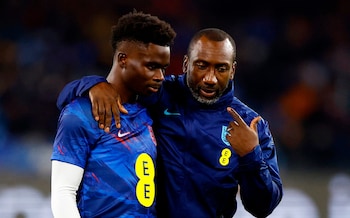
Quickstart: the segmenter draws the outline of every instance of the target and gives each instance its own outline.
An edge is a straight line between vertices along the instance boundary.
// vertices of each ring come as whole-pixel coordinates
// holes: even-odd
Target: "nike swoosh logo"
[[[125,136],[130,134],[130,132],[128,132],[122,133],[121,130],[119,130],[117,135],[118,135],[119,138],[125,137]]]
[[[175,112],[170,112],[169,113],[168,108],[164,110],[164,115],[165,115],[169,116],[174,115],[178,116],[182,114]]]

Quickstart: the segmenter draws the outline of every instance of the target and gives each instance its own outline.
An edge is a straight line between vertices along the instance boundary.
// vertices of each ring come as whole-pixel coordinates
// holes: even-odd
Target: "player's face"
[[[200,102],[208,104],[212,104],[216,102],[227,88],[229,81],[233,78],[235,70],[235,62],[233,62],[233,49],[232,45],[228,39],[221,41],[209,41],[206,37],[202,37],[196,43],[188,56],[185,56],[183,66],[183,70],[187,75],[187,83],[194,97]]]
[[[150,43],[147,46],[143,45],[138,45],[134,47],[133,51],[127,54],[127,62],[126,71],[123,76],[124,82],[128,83],[128,87],[132,89],[136,94],[143,95],[148,95],[157,92],[162,84],[164,78],[165,70],[170,63],[170,48],[167,46],[161,46]]]

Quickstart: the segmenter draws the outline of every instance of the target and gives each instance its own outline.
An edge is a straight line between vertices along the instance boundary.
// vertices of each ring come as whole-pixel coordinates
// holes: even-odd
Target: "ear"
[[[183,73],[186,73],[188,68],[188,56],[186,55],[185,54],[183,60],[182,69]]]
[[[118,53],[117,58],[118,63],[121,67],[125,67],[126,63],[127,55],[124,53]]]
[[[231,80],[235,79],[234,78],[236,68],[237,64],[237,63],[235,60],[232,65],[232,71],[230,77]]]

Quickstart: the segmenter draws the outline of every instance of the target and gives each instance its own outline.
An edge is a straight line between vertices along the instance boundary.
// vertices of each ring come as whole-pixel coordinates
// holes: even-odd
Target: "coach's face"
[[[189,55],[184,57],[183,70],[187,75],[187,83],[194,97],[200,102],[208,104],[213,104],[220,98],[228,86],[230,80],[232,80],[234,76],[236,64],[233,60],[234,60],[233,46],[228,39],[221,41],[212,41],[203,36],[195,43]]]

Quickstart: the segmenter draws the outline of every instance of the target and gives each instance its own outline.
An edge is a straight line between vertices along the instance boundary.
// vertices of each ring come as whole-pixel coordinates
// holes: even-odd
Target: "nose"
[[[217,79],[215,75],[215,68],[211,67],[213,68],[209,68],[208,72],[205,75],[203,79],[203,82],[210,84],[214,84],[217,83]]]
[[[157,69],[156,71],[155,69],[154,80],[159,81],[163,81],[164,79],[164,73],[162,69]]]

